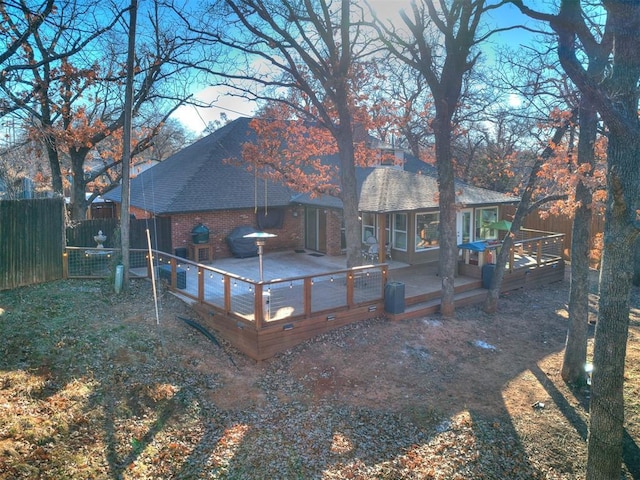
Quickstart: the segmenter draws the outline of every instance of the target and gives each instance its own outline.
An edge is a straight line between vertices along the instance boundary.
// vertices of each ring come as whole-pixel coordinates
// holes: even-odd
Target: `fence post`
[[[68,279],[69,268],[68,261],[69,263],[68,253],[66,249],[63,252],[63,279]]]

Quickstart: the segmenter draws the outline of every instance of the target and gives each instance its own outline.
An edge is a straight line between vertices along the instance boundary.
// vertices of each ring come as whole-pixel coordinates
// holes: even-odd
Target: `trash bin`
[[[481,274],[482,282],[482,287],[488,289],[490,288],[492,279],[495,270],[496,264],[486,264],[482,266]]]
[[[176,248],[175,251],[174,255],[177,257],[184,258],[186,259],[187,257],[187,248],[185,247],[178,247],[180,248]]]
[[[385,287],[384,303],[385,311],[394,314],[403,313],[405,310],[405,287],[404,283],[398,282],[388,282]]]

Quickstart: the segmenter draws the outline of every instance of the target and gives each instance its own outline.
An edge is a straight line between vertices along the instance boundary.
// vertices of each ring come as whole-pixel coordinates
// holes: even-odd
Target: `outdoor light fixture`
[[[260,281],[263,282],[263,247],[265,246],[267,238],[273,238],[277,236],[277,235],[265,232],[254,232],[243,236],[243,238],[254,238],[257,248],[258,248],[259,264]]]

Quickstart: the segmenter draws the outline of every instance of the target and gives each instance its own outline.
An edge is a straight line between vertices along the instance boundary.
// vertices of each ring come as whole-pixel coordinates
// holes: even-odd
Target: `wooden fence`
[[[63,255],[65,246],[96,247],[94,238],[101,230],[107,237],[104,247],[116,248],[119,241],[119,220],[105,218],[76,222],[65,228],[65,206],[63,198],[51,199],[8,200],[0,202],[0,290],[12,289],[22,286],[56,280],[63,278]],[[164,252],[171,252],[171,225],[170,218],[159,218],[148,221],[132,219],[130,225],[130,248],[147,249],[146,229],[149,228],[152,248]]]
[[[66,246],[88,247],[97,246],[94,238],[101,230],[107,237],[103,247],[110,248],[118,248],[120,241],[119,220],[112,218],[100,218],[78,222],[66,228]],[[169,217],[149,220],[130,219],[130,248],[139,249],[147,249],[146,229],[149,229],[153,249],[172,254],[171,247],[171,222]]]
[[[0,290],[9,289],[32,284],[50,281],[62,278],[63,272],[61,259],[64,246],[64,199],[35,199],[0,201]]]

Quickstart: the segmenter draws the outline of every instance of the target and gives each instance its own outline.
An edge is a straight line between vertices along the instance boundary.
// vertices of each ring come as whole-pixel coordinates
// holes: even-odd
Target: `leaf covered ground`
[[[60,281],[0,293],[0,479],[578,479],[584,477],[589,388],[569,389],[558,375],[566,333],[568,282],[514,292],[501,298],[499,315],[487,316],[476,306],[457,310],[457,319],[445,321],[436,316],[394,323],[379,317],[325,334],[258,365],[223,342],[218,346],[178,318],[196,319],[187,306],[167,292],[160,295],[158,324],[150,283],[136,280],[126,292],[117,296],[106,281]],[[640,296],[636,287],[633,294],[625,389],[626,401],[625,469],[621,478],[640,478]],[[593,295],[592,314],[598,306]]]

